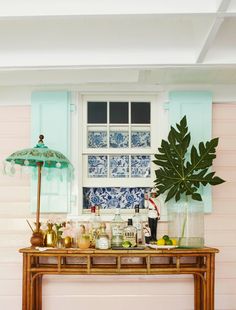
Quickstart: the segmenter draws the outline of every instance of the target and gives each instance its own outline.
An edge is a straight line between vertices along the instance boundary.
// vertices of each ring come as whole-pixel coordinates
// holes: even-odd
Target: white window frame
[[[76,102],[76,107],[72,119],[71,129],[72,135],[72,160],[75,164],[75,176],[72,191],[72,205],[70,217],[74,217],[83,215],[87,216],[90,211],[83,209],[83,187],[121,187],[152,187],[154,184],[155,174],[154,169],[156,169],[155,165],[151,162],[151,177],[145,178],[84,178],[84,174],[87,175],[87,164],[84,164],[83,155],[89,153],[86,143],[86,139],[83,138],[83,135],[87,134],[87,101],[131,101],[150,102],[151,119],[150,117],[151,144],[151,148],[114,149],[114,154],[142,154],[151,155],[151,161],[154,159],[154,155],[157,151],[162,138],[165,137],[168,130],[168,113],[164,107],[164,102],[163,98],[160,94],[138,93],[120,93],[112,94],[104,92],[105,93],[91,94],[76,94],[73,101]],[[99,149],[93,149],[93,153],[111,154],[111,150]],[[103,213],[108,215],[115,212],[111,210],[102,210]],[[122,210],[122,213],[129,214],[134,210]],[[120,124],[121,128],[124,124]]]

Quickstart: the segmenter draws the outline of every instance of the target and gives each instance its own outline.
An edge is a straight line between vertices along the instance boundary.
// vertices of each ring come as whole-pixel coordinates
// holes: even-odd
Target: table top
[[[156,249],[146,248],[142,250],[136,250],[132,249],[132,250],[127,249],[117,250],[112,249],[104,250],[99,250],[91,248],[84,250],[77,248],[39,248],[39,249],[32,247],[26,247],[28,248],[23,248],[19,250],[20,253],[31,254],[43,254],[41,255],[48,254],[79,254],[77,255],[86,254],[90,255],[92,254],[96,255],[97,254],[107,255],[126,254],[132,255],[133,254],[140,254],[138,255],[147,254],[202,254],[209,254],[218,253],[219,251],[218,249],[210,247],[196,248],[178,248],[180,247],[175,248],[167,249],[169,248],[163,249]]]

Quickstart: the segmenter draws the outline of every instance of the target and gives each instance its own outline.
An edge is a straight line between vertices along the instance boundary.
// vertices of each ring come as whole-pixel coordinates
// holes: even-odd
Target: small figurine
[[[148,193],[145,194],[144,198],[145,208],[148,209],[148,222],[151,232],[151,241],[156,241],[157,230],[157,226],[158,222],[160,219],[160,203],[157,197],[157,194],[155,188],[153,188],[150,193],[150,197]]]

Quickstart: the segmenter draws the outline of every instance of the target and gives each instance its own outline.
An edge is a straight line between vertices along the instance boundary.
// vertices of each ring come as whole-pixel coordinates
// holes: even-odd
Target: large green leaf
[[[156,177],[154,182],[159,195],[167,192],[166,201],[167,201],[174,197],[177,202],[182,194],[191,195],[192,199],[197,200],[202,200],[201,195],[197,192],[200,186],[201,185],[206,186],[207,184],[216,185],[226,182],[219,177],[215,176],[215,172],[211,172],[207,173],[209,168],[212,166],[213,161],[216,157],[216,148],[218,144],[218,138],[215,138],[205,143],[200,141],[198,148],[196,146],[192,146],[190,152],[188,153],[191,137],[190,133],[188,133],[187,120],[185,115],[178,125],[177,123],[175,128],[171,126],[168,136],[168,141],[162,140],[160,149],[158,148],[159,153],[155,155],[155,160],[153,161],[159,168],[155,171]]]

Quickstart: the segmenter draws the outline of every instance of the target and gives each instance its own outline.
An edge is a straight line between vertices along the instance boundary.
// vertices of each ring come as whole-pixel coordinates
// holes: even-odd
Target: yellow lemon
[[[157,245],[165,245],[165,240],[164,239],[160,239],[157,241]]]
[[[177,240],[175,239],[171,239],[172,243],[172,245],[176,246],[177,244]]]

